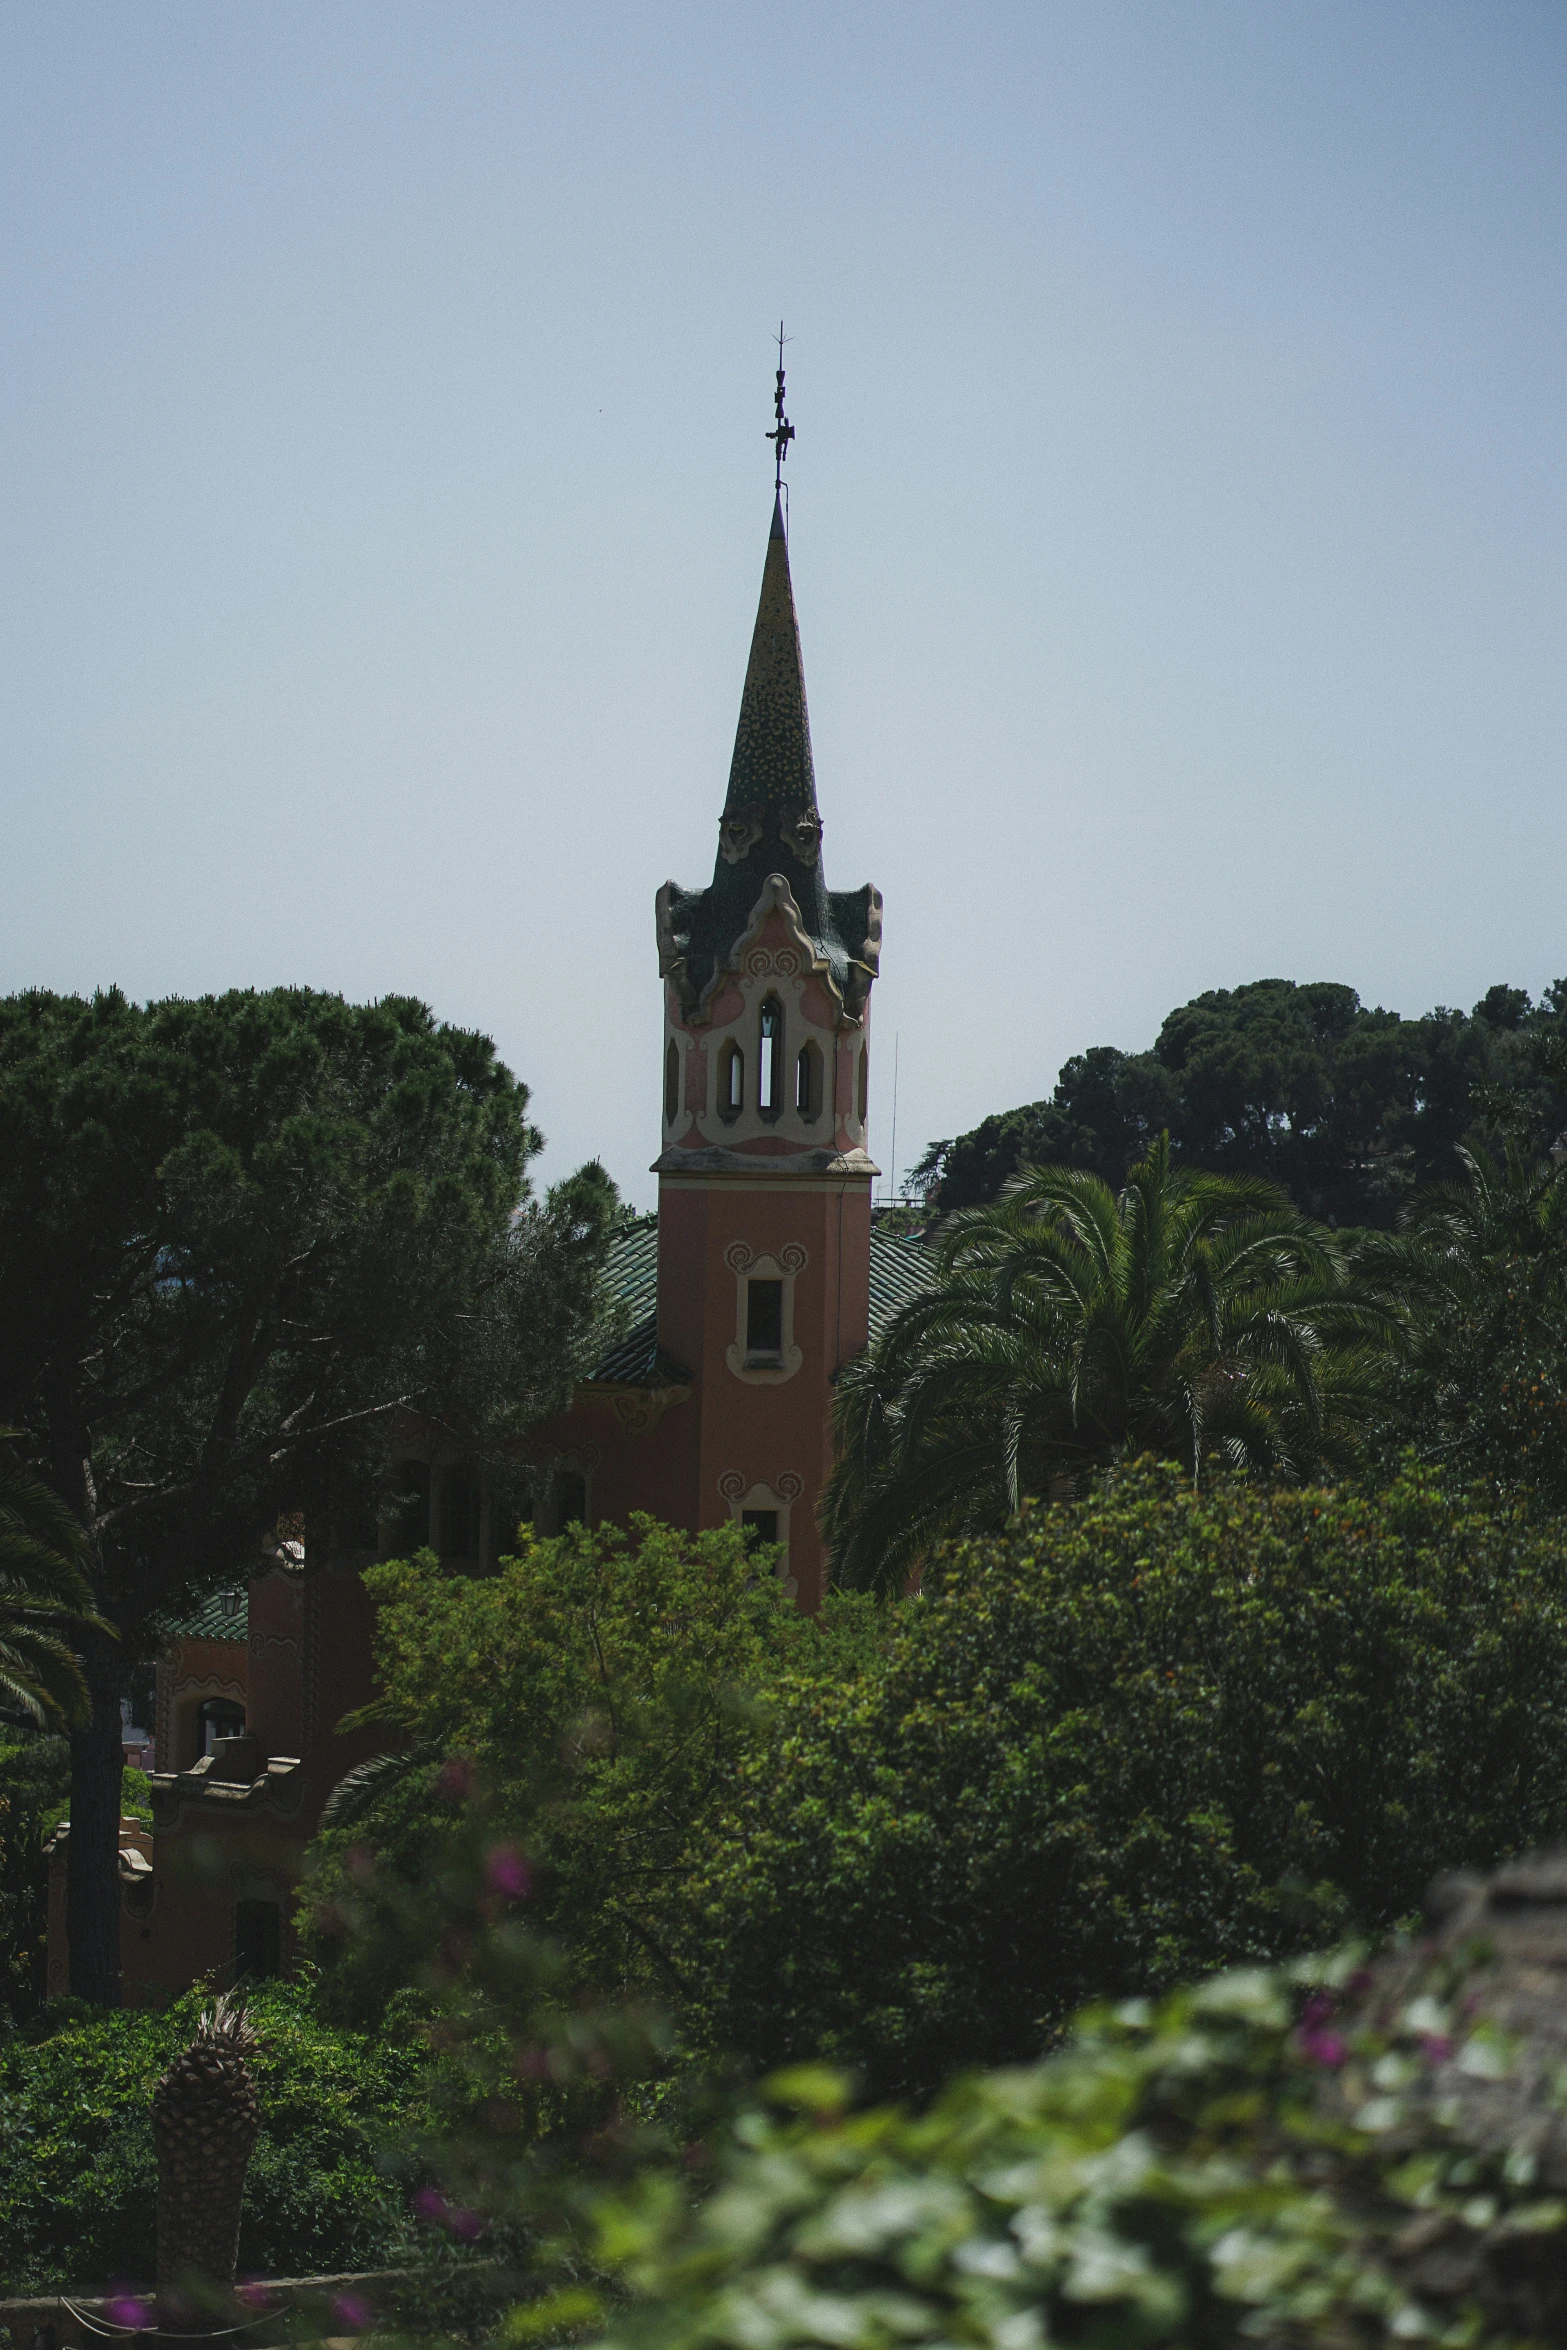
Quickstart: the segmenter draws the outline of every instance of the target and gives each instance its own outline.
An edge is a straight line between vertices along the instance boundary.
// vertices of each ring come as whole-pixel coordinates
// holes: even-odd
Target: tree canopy
[[[1066,1061],[1050,1096],[989,1117],[964,1136],[931,1145],[913,1179],[942,1211],[987,1202],[1023,1164],[1054,1162],[1087,1168],[1116,1186],[1162,1130],[1169,1131],[1176,1160],[1216,1171],[1259,1174],[1281,1184],[1304,1211],[1338,1225],[1387,1227],[1423,1184],[1454,1175],[1459,1143],[1495,1141],[1504,1128],[1542,1154],[1567,1124],[1567,982],[1556,982],[1535,1004],[1524,989],[1495,985],[1466,1013],[1441,1007],[1415,1020],[1364,1003],[1348,985],[1266,979],[1230,990],[1212,990],[1170,1012],[1146,1052],[1096,1045]]]
[[[304,1511],[318,1540],[361,1523],[397,1413],[415,1408],[462,1429],[477,1446],[507,1440],[565,1402],[590,1329],[615,1196],[595,1166],[533,1203],[527,1168],[541,1141],[527,1117],[527,1093],[483,1036],[443,1025],[411,998],[358,1007],[312,990],[278,989],[135,1006],[114,990],[88,1000],[34,992],[0,1001],[0,1416],[22,1430],[29,1455],[81,1524],[96,1604],[120,1636],[84,1644],[93,1720],[73,1735],[70,1931],[74,1987],[87,1996],[114,1997],[120,1683],[168,1610],[245,1562],[282,1511]]]

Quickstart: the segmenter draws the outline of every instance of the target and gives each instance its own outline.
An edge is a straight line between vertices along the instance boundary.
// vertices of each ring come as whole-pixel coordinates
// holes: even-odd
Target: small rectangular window
[[[781,1356],[783,1344],[782,1323],[783,1282],[779,1279],[750,1279],[747,1285],[747,1354],[754,1356]]]
[[[753,1510],[741,1511],[741,1525],[746,1536],[757,1542],[770,1545],[778,1542],[778,1521],[779,1513],[775,1510]]]

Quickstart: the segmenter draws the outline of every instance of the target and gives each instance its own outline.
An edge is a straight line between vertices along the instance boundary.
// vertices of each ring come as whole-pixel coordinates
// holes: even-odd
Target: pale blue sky
[[[0,12],[0,460],[7,553],[0,652],[5,868],[0,983],[157,994],[282,981],[425,995],[445,1017],[487,1028],[532,1087],[552,1174],[594,1152],[647,1204],[661,1081],[653,891],[709,876],[770,507],[770,328],[789,319],[794,559],[831,883],[886,892],[872,1144],[889,1159],[892,1038],[902,1032],[898,1158],[1048,1087],[1067,1053],[1100,1040],[1140,1046],[1187,995],[1265,975],[1340,979],[1407,1013],[1567,973],[1564,362],[1567,10],[1526,0],[934,7],[287,4],[32,4]]]

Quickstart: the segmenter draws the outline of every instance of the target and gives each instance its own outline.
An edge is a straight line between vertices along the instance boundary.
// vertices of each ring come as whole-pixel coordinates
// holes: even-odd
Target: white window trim
[[[782,1554],[778,1563],[779,1578],[786,1596],[795,1597],[798,1589],[797,1579],[789,1571],[790,1508],[803,1492],[803,1480],[793,1472],[782,1472],[774,1482],[757,1480],[747,1484],[741,1471],[729,1471],[719,1481],[719,1491],[726,1500],[731,1521],[739,1525],[746,1510],[768,1510],[776,1513],[778,1524],[778,1545]]]
[[[725,1252],[725,1261],[736,1277],[736,1323],[734,1343],[728,1348],[726,1358],[731,1373],[746,1384],[779,1385],[793,1377],[801,1367],[804,1353],[794,1342],[794,1295],[796,1279],[809,1262],[806,1250],[796,1242],[787,1244],[776,1254],[754,1255],[747,1243],[736,1241]],[[747,1345],[747,1292],[750,1279],[776,1279],[782,1283],[780,1359],[776,1363],[756,1361],[749,1356]]]

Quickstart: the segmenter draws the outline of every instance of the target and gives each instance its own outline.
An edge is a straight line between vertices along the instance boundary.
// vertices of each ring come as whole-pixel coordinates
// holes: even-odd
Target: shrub
[[[1485,1512],[1431,1474],[1405,1470],[1386,1491],[1270,1491],[1244,1483],[1195,1494],[1176,1471],[1142,1463],[1078,1504],[1029,1509],[1005,1536],[958,1545],[936,1560],[880,1666],[849,1687],[802,1686],[780,1704],[771,1738],[742,1758],[728,1818],[697,1872],[678,1955],[692,1994],[686,2025],[699,2045],[774,2066],[817,2054],[859,2067],[876,2092],[927,2091],[957,2066],[1021,2060],[1037,2052],[1087,1996],[1154,1993],[1224,1963],[1275,1957],[1353,1925],[1380,1930],[1411,1911],[1434,1871],[1548,1841],[1567,1821],[1567,1535],[1553,1522]]]
[[[150,2115],[150,2092],[173,2054],[189,2040],[205,1994],[194,1990],[161,2012],[99,2009],[62,2001],[50,2007],[45,2037],[0,2040],[0,2290],[14,2294],[146,2280],[152,2268],[156,2170]],[[261,2129],[247,2180],[240,2250],[241,2273],[288,2274],[377,2266],[407,2245],[404,2201],[380,2166],[379,2148],[420,2120],[422,2050],[390,2020],[378,2038],[331,2030],[313,2017],[306,1987],[258,1987],[250,1998],[261,2041],[254,2067],[262,2100]]]
[[[802,1618],[735,1526],[687,1535],[638,1514],[629,1532],[609,1526],[530,1542],[484,1579],[447,1572],[430,1553],[368,1569],[365,1580],[377,1600],[376,1668],[383,1695],[366,1713],[403,1755],[359,1774],[367,1797],[357,1817],[317,1839],[303,1916],[333,2015],[371,2017],[397,1985],[421,1979],[446,1934],[443,1864],[463,1821],[477,1804],[491,1842],[516,1839],[510,1870],[527,1886],[531,1927],[563,1941],[572,1980],[590,1997],[674,1993],[679,1981],[667,1958],[666,1934],[708,1819],[725,1800],[741,1757],[763,1734],[756,1700],[786,1668],[845,1674],[872,1649],[883,1611],[867,1600],[835,1601],[824,1625]]]

